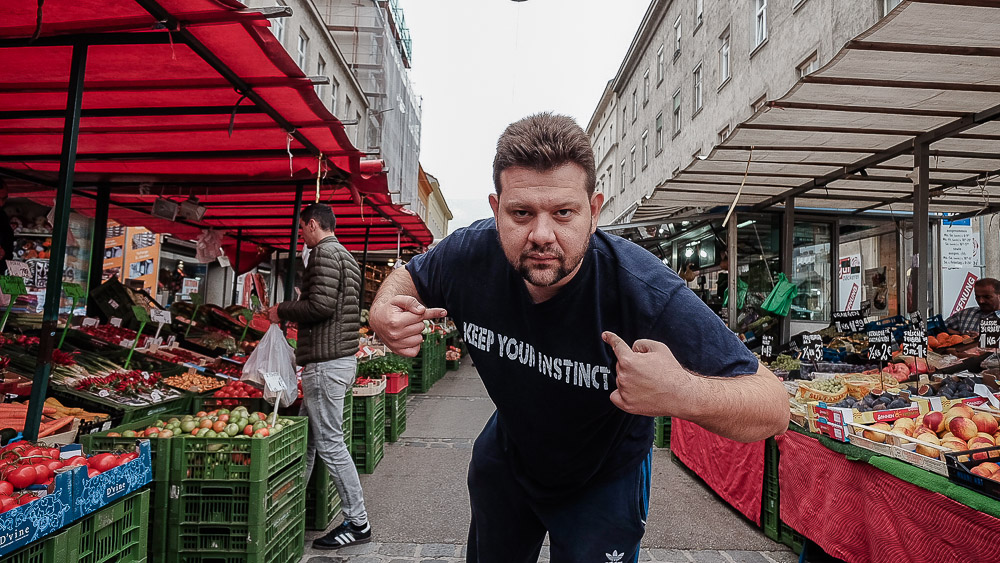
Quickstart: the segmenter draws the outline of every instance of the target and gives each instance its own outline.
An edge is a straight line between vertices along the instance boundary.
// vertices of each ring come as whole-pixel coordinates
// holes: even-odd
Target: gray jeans
[[[312,474],[316,456],[322,460],[330,472],[342,501],[342,509],[345,519],[358,525],[367,521],[368,516],[364,505],[363,492],[356,467],[344,441],[343,422],[344,398],[355,378],[357,362],[353,356],[324,362],[307,364],[302,371],[303,400],[298,415],[309,417],[309,434],[307,452],[306,479]]]

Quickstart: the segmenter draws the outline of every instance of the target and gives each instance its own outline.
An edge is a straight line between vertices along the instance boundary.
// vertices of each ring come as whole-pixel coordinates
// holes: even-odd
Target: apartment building
[[[600,219],[601,225],[626,223],[641,200],[697,158],[707,155],[735,126],[763,108],[766,101],[784,95],[798,79],[826,65],[847,41],[871,26],[900,3],[895,0],[652,0],[618,73],[609,83],[587,126],[598,164],[598,182],[606,196]]]

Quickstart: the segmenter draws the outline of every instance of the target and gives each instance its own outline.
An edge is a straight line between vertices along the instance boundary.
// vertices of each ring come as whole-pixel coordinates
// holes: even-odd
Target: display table
[[[762,504],[765,452],[764,441],[746,444],[720,437],[690,422],[674,418],[671,424],[670,448],[683,464],[694,472],[728,503],[756,524],[760,525]]]
[[[874,466],[879,463],[893,461],[879,456],[872,456],[869,461],[851,461],[842,454],[824,447],[816,438],[791,431],[777,438],[780,453],[779,464],[780,517],[783,522],[823,548],[829,554],[850,562],[889,561],[895,563],[937,561],[1000,561],[1000,520],[941,494],[903,480]],[[930,482],[945,478],[914,468],[929,478]],[[1000,504],[971,491],[963,491],[989,503]]]

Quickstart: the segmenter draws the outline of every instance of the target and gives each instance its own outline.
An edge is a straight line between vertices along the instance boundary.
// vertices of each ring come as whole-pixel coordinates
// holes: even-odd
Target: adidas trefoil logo
[[[609,559],[608,563],[616,563],[620,562],[623,558],[625,554],[623,553],[618,553],[616,549],[611,553],[606,553],[606,557]]]

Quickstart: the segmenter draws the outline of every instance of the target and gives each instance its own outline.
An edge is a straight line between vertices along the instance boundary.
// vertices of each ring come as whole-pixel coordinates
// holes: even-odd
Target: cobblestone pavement
[[[379,543],[373,542],[366,545],[348,547],[338,550],[333,554],[309,555],[316,552],[307,548],[307,556],[303,559],[303,563],[456,563],[465,561],[465,545],[445,544]],[[799,559],[790,551],[775,551],[771,552],[755,551],[679,550],[673,549],[643,548],[640,553],[639,561],[653,563],[795,563]],[[539,562],[548,562],[548,547],[544,545]]]

